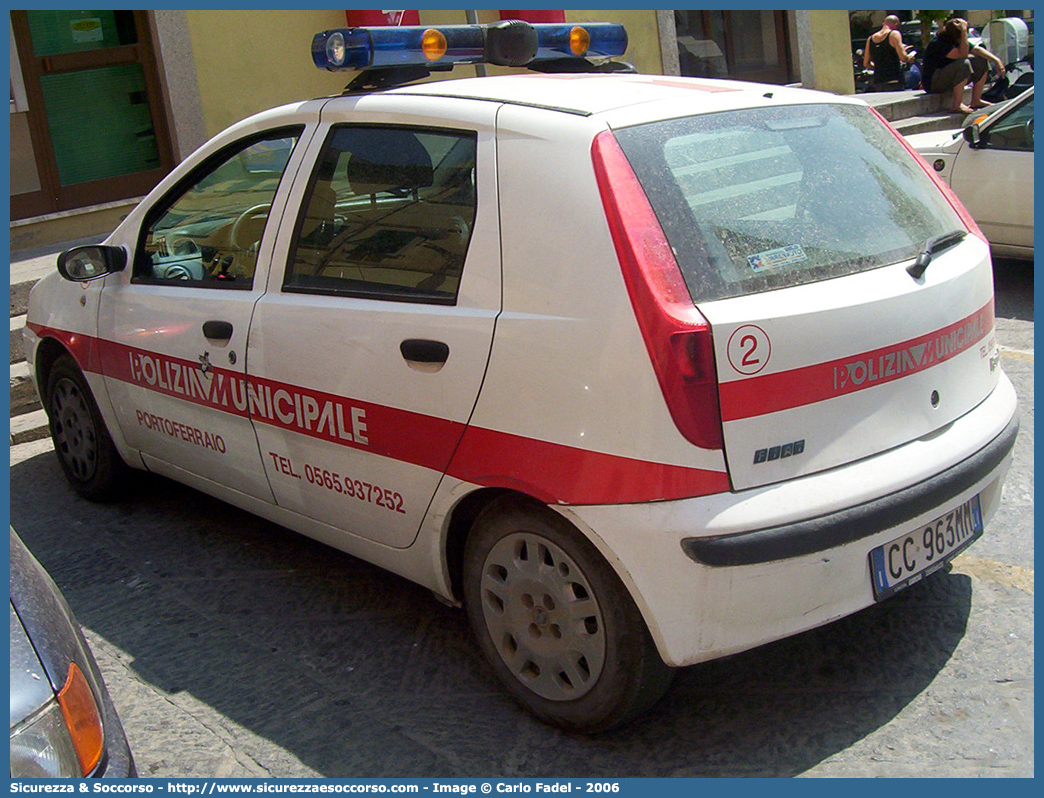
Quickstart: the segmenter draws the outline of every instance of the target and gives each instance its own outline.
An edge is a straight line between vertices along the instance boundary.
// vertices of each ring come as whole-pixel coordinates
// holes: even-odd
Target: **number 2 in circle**
[[[727,347],[727,354],[730,365],[736,372],[746,375],[753,375],[765,368],[771,355],[771,344],[768,336],[763,329],[755,325],[743,325],[735,330],[730,337]]]

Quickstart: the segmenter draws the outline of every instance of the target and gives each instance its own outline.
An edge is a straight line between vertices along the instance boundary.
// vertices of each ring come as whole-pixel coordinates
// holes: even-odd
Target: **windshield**
[[[964,228],[953,208],[891,131],[863,106],[817,104],[744,110],[669,120],[613,131],[649,198],[677,258],[694,302],[707,301],[816,281],[872,269],[916,256],[928,238]]]

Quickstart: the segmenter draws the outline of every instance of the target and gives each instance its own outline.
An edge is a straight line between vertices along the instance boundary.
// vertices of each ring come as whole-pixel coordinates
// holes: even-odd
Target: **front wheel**
[[[674,672],[661,660],[642,617],[627,590],[593,545],[565,520],[548,509],[509,497],[491,504],[477,518],[465,548],[464,565],[465,602],[472,627],[482,649],[500,680],[525,707],[546,721],[572,731],[601,732],[632,719],[653,705],[667,689]]]
[[[46,394],[46,407],[53,444],[61,466],[72,487],[83,497],[95,501],[106,501],[116,498],[125,488],[130,473],[110,437],[83,374],[69,355],[63,355],[56,360],[48,376]]]

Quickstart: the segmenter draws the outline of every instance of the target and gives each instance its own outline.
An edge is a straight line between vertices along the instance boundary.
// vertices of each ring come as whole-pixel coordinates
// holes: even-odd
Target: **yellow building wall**
[[[843,10],[814,10],[810,12],[811,42],[812,54],[815,61],[815,89],[842,94],[854,94],[854,85],[849,28],[848,12]]]
[[[286,103],[340,93],[353,76],[352,72],[332,73],[317,69],[311,61],[310,44],[314,34],[326,29],[346,26],[343,10],[214,10],[186,11],[207,137],[212,136],[234,123],[254,113]],[[634,64],[640,72],[662,74],[659,37],[655,10],[570,11],[566,11],[566,22],[609,21],[624,23],[629,35],[629,47],[623,59]],[[460,24],[467,22],[464,10],[420,10],[421,25]],[[440,73],[435,79],[475,76],[475,68],[459,67],[449,73]],[[479,22],[499,21],[499,11],[477,11]],[[514,71],[489,69],[489,73]]]
[[[350,80],[350,73],[332,73],[317,69],[312,62],[310,45],[314,34],[326,29],[345,26],[345,11],[329,10],[253,10],[191,11],[186,12],[207,136],[212,136],[234,123],[254,113],[286,103],[339,93]]]

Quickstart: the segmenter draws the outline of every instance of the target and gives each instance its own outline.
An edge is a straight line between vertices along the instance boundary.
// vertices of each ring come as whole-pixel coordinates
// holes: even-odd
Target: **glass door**
[[[789,83],[790,73],[786,43],[786,25],[783,11],[759,10],[716,11],[712,10],[676,10],[675,17],[681,74],[685,76],[724,78],[779,84]]]
[[[172,154],[145,12],[117,10],[33,10],[10,12],[28,103],[28,120],[40,185],[40,190],[12,196],[12,218],[66,210],[144,194],[172,168]]]

